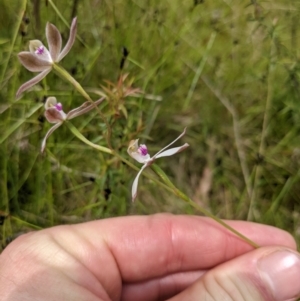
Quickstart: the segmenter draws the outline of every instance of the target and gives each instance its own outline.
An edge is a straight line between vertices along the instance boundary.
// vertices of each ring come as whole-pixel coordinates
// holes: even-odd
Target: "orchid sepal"
[[[18,55],[19,60],[23,66],[27,69],[32,72],[41,72],[51,68],[52,66],[52,62],[49,61],[42,58],[39,58],[34,54],[30,52],[20,52]]]
[[[45,149],[46,145],[46,142],[49,136],[58,128],[64,123],[62,122],[58,122],[60,123],[57,123],[52,127],[49,129],[44,138],[41,145],[41,153],[43,153]]]
[[[171,156],[184,150],[188,147],[190,146],[188,145],[190,144],[186,143],[183,145],[178,147],[172,148],[162,152],[155,156],[155,159],[163,157]]]
[[[69,120],[79,116],[88,112],[94,108],[101,103],[102,103],[105,98],[106,97],[103,97],[98,100],[92,103],[91,103],[88,101],[84,103],[79,107],[72,110],[67,113],[67,115],[66,119]]]
[[[174,140],[169,144],[162,149],[153,156],[153,157],[157,157],[157,155],[158,155],[166,149],[172,145],[183,136],[184,136],[186,132],[186,128],[184,128],[184,131]]]
[[[70,32],[68,40],[65,46],[59,54],[58,57],[58,61],[61,61],[69,52],[73,45],[75,41],[77,30],[77,17],[76,17],[74,18],[73,19],[70,28]]]
[[[57,62],[61,51],[62,43],[62,39],[61,35],[56,26],[48,22],[47,21],[46,30],[46,36],[49,47],[49,52],[51,57],[54,62]]]
[[[52,68],[48,69],[47,69],[40,73],[36,76],[30,80],[21,85],[18,90],[16,94],[16,98],[18,99],[24,91],[28,90],[29,89],[39,82],[44,78],[46,77],[49,72],[50,74],[51,69]]]
[[[144,164],[140,170],[135,178],[133,183],[132,186],[132,201],[133,203],[137,196],[137,190],[139,178],[143,170],[149,165],[146,164],[148,163]]]

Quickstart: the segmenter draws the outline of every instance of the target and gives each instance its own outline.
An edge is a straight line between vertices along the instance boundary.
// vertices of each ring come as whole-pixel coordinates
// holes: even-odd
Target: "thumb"
[[[221,301],[225,300],[232,301],[289,301],[296,300],[300,295],[300,254],[284,248],[272,247],[263,247],[250,252],[220,265],[210,270],[205,274],[191,286],[168,301],[194,301],[198,300],[213,301]]]

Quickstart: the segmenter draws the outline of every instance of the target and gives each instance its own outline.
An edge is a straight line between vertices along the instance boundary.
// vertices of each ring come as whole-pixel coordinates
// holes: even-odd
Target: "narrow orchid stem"
[[[41,230],[44,228],[39,226],[38,226],[34,224],[28,222],[19,218],[16,216],[10,215],[10,218],[14,220],[19,223],[23,224],[29,227],[30,228],[32,228],[37,230]]]
[[[53,69],[60,75],[65,79],[70,82],[81,95],[87,100],[91,102],[93,102],[89,95],[86,92],[80,84],[62,67],[59,65],[55,63],[53,65]]]
[[[78,130],[78,129],[69,122],[66,122],[67,125],[71,131],[75,136],[86,144],[96,149],[105,153],[112,154],[113,154],[113,151],[110,149],[93,143],[84,137]]]
[[[178,189],[177,189],[167,176],[159,166],[155,164],[150,165],[152,168],[159,177],[163,180],[166,185],[171,188],[173,193],[189,204],[196,209],[205,215],[213,219],[220,224],[230,231],[232,232],[243,240],[245,241],[255,248],[259,248],[260,246],[239,232],[230,226],[222,220],[194,202],[191,199]]]

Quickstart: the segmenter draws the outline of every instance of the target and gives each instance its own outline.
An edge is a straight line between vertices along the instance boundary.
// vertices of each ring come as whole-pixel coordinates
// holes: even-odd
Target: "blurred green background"
[[[123,99],[128,116],[114,110],[109,101],[100,107],[112,130],[111,142],[114,149],[129,160],[126,150],[130,140],[140,138],[152,155],[173,140],[187,127],[187,133],[179,143],[189,142],[190,147],[180,154],[158,160],[157,164],[169,175],[175,185],[199,204],[221,218],[249,220],[276,226],[288,231],[300,242],[300,80],[299,41],[300,0],[249,1],[165,0],[133,1],[68,0],[64,1],[38,0],[27,1],[1,0],[0,5],[0,127],[0,214],[2,246],[19,233],[65,223],[74,223],[113,216],[162,212],[198,214],[194,209],[144,177],[140,178],[138,200],[131,203],[131,185],[136,172],[115,157],[98,152],[79,141],[66,126],[60,127],[48,140],[46,153],[40,154],[41,141],[51,125],[45,120],[43,104],[47,96],[56,96],[67,112],[83,103],[84,99],[71,85],[53,72],[16,102],[15,93],[20,85],[34,76],[19,63],[16,55],[21,51],[27,51],[29,40],[39,39],[46,44],[45,26],[48,21],[56,25],[62,34],[64,45],[67,41],[72,17],[78,16],[78,32],[74,46],[61,63],[91,95],[96,100],[107,81],[116,83],[120,75],[120,65],[124,46],[130,52],[123,69],[133,81],[133,87],[140,88],[148,95]],[[98,113],[94,111],[71,121],[84,136],[95,143],[106,146],[107,127]]]

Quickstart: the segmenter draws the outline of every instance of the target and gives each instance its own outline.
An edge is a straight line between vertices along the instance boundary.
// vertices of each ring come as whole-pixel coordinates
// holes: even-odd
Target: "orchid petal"
[[[57,104],[57,100],[56,97],[50,96],[52,97],[48,97],[45,103],[45,106],[44,106],[46,110],[53,107]]]
[[[189,145],[190,144],[186,143],[185,144],[179,147],[172,148],[167,150],[160,153],[154,157],[152,157],[152,159],[156,159],[162,157],[171,156],[177,153],[182,151],[188,147]]]
[[[80,107],[74,109],[69,112],[68,113],[66,119],[68,119],[69,120],[86,113],[93,109],[94,108],[99,104],[106,98],[104,97],[102,97],[102,98],[98,100],[91,104],[88,102],[83,103]]]
[[[52,63],[46,60],[44,60],[38,57],[37,55],[30,52],[20,52],[18,55],[18,57],[22,65],[27,69],[32,72],[40,72],[44,71],[53,65],[52,64]]]
[[[46,110],[44,114],[46,118],[49,123],[58,123],[64,121],[66,118],[66,114],[62,111],[58,111],[55,107],[51,107]]]
[[[62,38],[60,33],[56,27],[56,26],[50,23],[47,23],[46,28],[46,36],[49,48],[49,51],[53,61],[55,62],[59,60],[58,59],[61,49],[62,45]]]
[[[55,124],[54,126],[49,129],[49,130],[46,134],[42,142],[41,148],[41,152],[43,153],[46,146],[46,141],[51,134],[59,127],[62,125],[62,122]]]
[[[76,37],[77,27],[77,18],[74,18],[71,25],[70,31],[69,38],[65,46],[61,52],[58,57],[58,61],[62,60],[68,53],[72,47],[74,43]]]
[[[42,80],[51,70],[51,68],[49,68],[40,73],[35,77],[21,85],[16,94],[16,98],[18,99],[22,93],[30,88]]]
[[[155,159],[153,158],[157,158],[157,154],[158,155],[164,151],[166,149],[173,144],[183,136],[186,132],[186,127],[183,132],[173,141],[168,145],[155,154],[152,158]]]
[[[139,178],[142,172],[147,166],[147,164],[145,164],[145,166],[144,164],[138,173],[135,179],[134,180],[132,187],[132,201],[134,201],[136,199],[137,195],[137,190]]]

